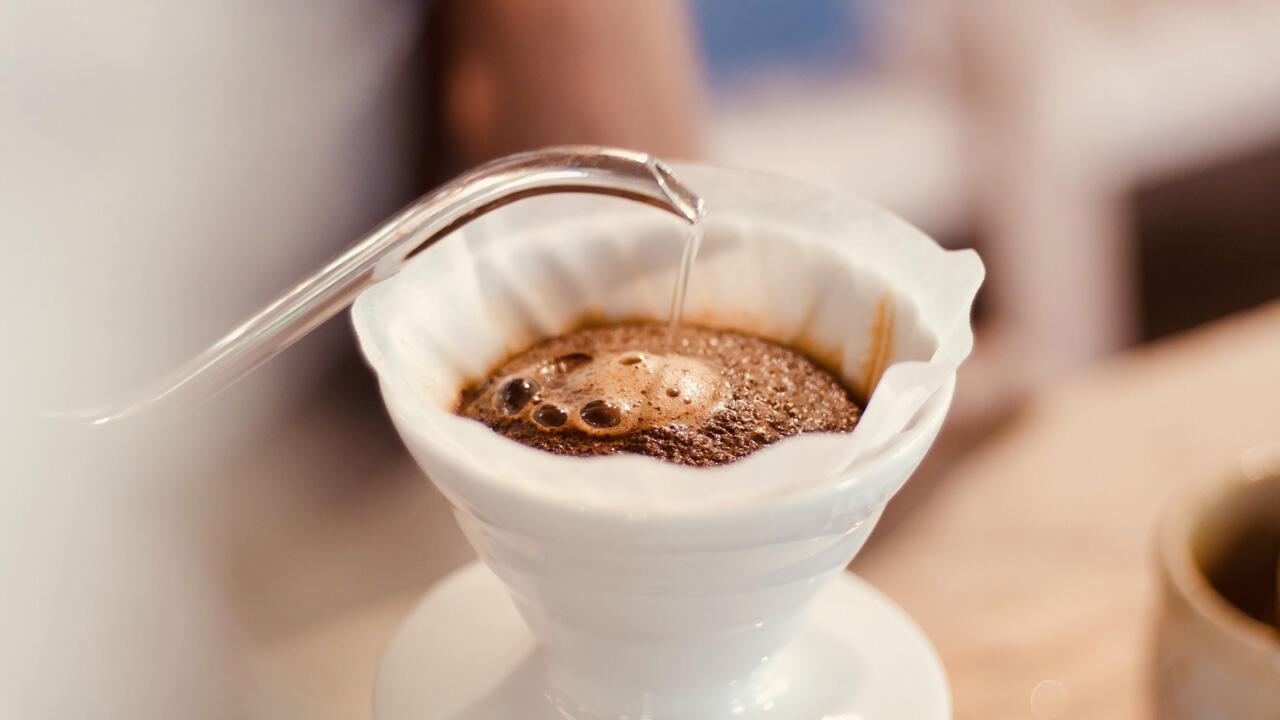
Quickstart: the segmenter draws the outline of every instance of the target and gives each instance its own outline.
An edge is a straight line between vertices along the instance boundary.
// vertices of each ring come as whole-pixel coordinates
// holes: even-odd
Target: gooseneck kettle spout
[[[202,401],[253,370],[350,305],[362,290],[399,272],[405,262],[473,218],[518,199],[549,193],[582,192],[612,195],[648,203],[694,223],[702,214],[701,199],[678,181],[664,163],[645,153],[595,146],[571,146],[511,155],[475,168],[423,196],[341,253],[308,279],[295,286],[209,348],[125,403],[70,415],[100,425],[167,407],[181,410]]]

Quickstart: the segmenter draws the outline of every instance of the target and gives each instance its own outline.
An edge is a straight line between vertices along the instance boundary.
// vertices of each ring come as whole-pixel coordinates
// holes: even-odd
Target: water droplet
[[[667,396],[672,398],[676,397],[680,395],[680,389],[672,387],[674,388],[668,388],[666,391]]]
[[[622,416],[621,409],[608,400],[594,400],[585,404],[580,410],[580,415],[585,423],[596,428],[608,428],[616,426],[621,422]]]
[[[643,354],[637,353],[632,355],[627,355],[619,359],[619,363],[623,365],[636,365],[640,363],[645,359]]]
[[[523,409],[536,395],[540,388],[537,382],[528,378],[518,377],[510,380],[500,387],[494,396],[495,409],[500,413],[509,416],[518,415]]]
[[[545,427],[556,428],[563,426],[567,420],[568,416],[567,412],[562,408],[550,403],[543,403],[536,407],[532,413],[532,418],[536,423]]]

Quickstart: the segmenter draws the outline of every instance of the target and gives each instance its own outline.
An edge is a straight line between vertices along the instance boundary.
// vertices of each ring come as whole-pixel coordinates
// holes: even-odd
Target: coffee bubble
[[[503,383],[494,395],[494,407],[500,413],[507,416],[514,416],[519,414],[524,408],[537,394],[540,388],[537,382],[525,377],[515,377]]]
[[[556,405],[549,403],[542,403],[535,408],[532,413],[532,419],[538,424],[544,427],[551,428],[558,428],[564,426],[568,418],[568,413],[562,408]]]
[[[587,403],[580,409],[579,414],[584,422],[594,428],[602,429],[618,426],[622,420],[623,412],[617,405],[607,400],[597,399]]]
[[[552,372],[559,374],[568,374],[592,362],[593,358],[589,354],[577,352],[563,355],[556,358],[549,364],[548,369]]]

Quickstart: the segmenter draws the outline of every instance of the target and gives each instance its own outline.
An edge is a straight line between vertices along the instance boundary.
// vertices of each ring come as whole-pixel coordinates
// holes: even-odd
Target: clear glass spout
[[[98,425],[164,409],[179,410],[195,405],[260,366],[349,305],[363,289],[399,272],[404,263],[473,218],[513,201],[540,194],[578,192],[613,195],[652,204],[694,224],[701,215],[701,199],[678,181],[664,163],[644,153],[602,147],[573,145],[508,156],[477,167],[420,198],[325,265],[319,271],[275,300],[204,352],[157,381],[135,397],[117,405],[65,414]]]

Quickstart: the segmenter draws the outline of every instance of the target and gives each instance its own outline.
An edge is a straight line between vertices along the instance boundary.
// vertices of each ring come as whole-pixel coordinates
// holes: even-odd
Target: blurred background
[[[266,368],[179,421],[99,433],[46,420],[39,413],[113,398],[186,359],[397,208],[457,171],[498,154],[551,144],[597,142],[787,175],[861,195],[891,209],[949,247],[977,247],[990,271],[975,317],[979,341],[942,440],[854,566],[909,610],[937,644],[953,680],[957,717],[1029,716],[1031,691],[1045,680],[1064,684],[1080,717],[1136,717],[1149,710],[1145,624],[1152,613],[1148,529],[1174,479],[1226,473],[1241,451],[1279,436],[1280,347],[1280,83],[1280,4],[1266,0],[665,0],[645,4],[544,0],[163,3],[129,0],[107,4],[5,2],[0,8],[0,223],[5,243],[5,491],[0,521],[0,717],[365,717],[376,657],[415,596],[471,556],[437,493],[419,475],[389,427],[344,315]],[[997,593],[976,566],[1043,567],[1067,557],[1059,570],[1018,580],[1023,595]],[[1102,544],[1060,542],[1015,558],[995,552],[1053,524]],[[1011,623],[977,638],[963,633],[983,607]],[[963,597],[951,611],[935,605],[932,576]],[[1101,638],[1103,650],[1052,644],[1079,635]],[[946,576],[927,574],[954,537]],[[1074,576],[1088,580],[1065,594],[1049,585]],[[1121,598],[1112,611],[1080,596]],[[1003,470],[1011,484],[985,488]]]

